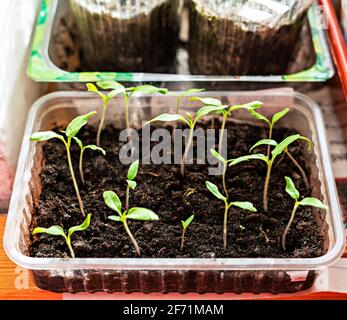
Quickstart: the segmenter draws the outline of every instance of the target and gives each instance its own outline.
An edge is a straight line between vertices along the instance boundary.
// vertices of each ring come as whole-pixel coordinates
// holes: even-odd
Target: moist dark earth
[[[310,207],[299,207],[291,229],[287,236],[287,251],[283,251],[280,244],[281,236],[289,219],[294,202],[285,191],[285,176],[291,176],[302,197],[310,195],[296,168],[288,158],[285,157],[273,168],[269,191],[269,210],[264,213],[262,199],[266,168],[264,162],[256,160],[242,163],[227,170],[226,180],[231,201],[251,201],[257,209],[257,213],[253,213],[232,207],[229,213],[227,234],[228,244],[224,251],[222,235],[224,208],[224,203],[216,198],[206,189],[205,182],[208,180],[218,185],[222,191],[221,177],[208,175],[208,165],[187,164],[184,180],[180,175],[180,165],[141,165],[136,180],[138,184],[136,189],[130,193],[130,207],[137,206],[151,209],[161,217],[159,221],[149,222],[129,221],[129,226],[141,249],[142,257],[165,258],[174,258],[263,257],[277,258],[281,257],[306,258],[324,255],[322,232],[317,224],[313,211]],[[90,229],[72,234],[72,242],[76,257],[136,257],[135,251],[121,223],[108,220],[107,216],[116,214],[103,203],[103,191],[110,190],[117,192],[124,206],[125,201],[126,179],[128,166],[120,164],[118,154],[123,143],[118,140],[120,130],[108,125],[102,133],[101,145],[107,152],[105,156],[98,152],[86,150],[84,160],[85,186],[80,181],[77,167],[79,152],[77,144],[73,144],[72,153],[75,170],[86,212],[92,214]],[[38,226],[45,227],[60,225],[66,229],[83,222],[68,168],[64,144],[57,140],[50,140],[43,145],[45,164],[41,179],[43,188],[38,207],[34,210],[31,230]],[[229,122],[227,126],[228,142],[228,159],[248,154],[250,147],[260,139],[267,137],[267,129],[263,127]],[[39,234],[31,237],[30,255],[36,257],[69,257],[68,249],[62,237]],[[307,146],[302,142],[295,142],[289,148],[290,152],[305,169],[309,178],[310,173],[305,167],[302,150]],[[84,144],[95,143],[96,129],[87,125],[77,134]],[[186,233],[184,250],[180,252],[181,222],[193,214],[195,218]],[[297,132],[284,128],[274,129],[273,138],[278,141]],[[266,147],[260,147],[257,151],[266,153]]]

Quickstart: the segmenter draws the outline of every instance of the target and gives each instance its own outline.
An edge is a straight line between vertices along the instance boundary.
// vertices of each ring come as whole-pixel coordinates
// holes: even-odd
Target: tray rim
[[[41,82],[92,82],[104,80],[114,80],[122,82],[183,82],[194,81],[199,82],[203,81],[232,82],[246,82],[250,81],[257,82],[323,82],[331,78],[336,73],[333,64],[324,30],[318,26],[319,21],[315,13],[318,7],[317,0],[312,5],[308,11],[308,17],[311,30],[313,44],[316,55],[316,61],[311,68],[292,74],[263,76],[259,75],[253,76],[228,76],[169,74],[130,72],[68,72],[61,69],[54,64],[51,60],[48,53],[49,42],[56,12],[59,0],[42,0],[37,20],[29,59],[27,69],[27,75],[33,80]]]

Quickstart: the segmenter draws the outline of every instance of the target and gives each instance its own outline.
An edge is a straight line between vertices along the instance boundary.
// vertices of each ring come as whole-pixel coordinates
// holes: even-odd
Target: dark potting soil
[[[206,189],[205,181],[209,180],[221,187],[221,176],[208,176],[208,165],[187,164],[185,180],[181,178],[179,165],[140,165],[139,173],[136,179],[138,186],[130,195],[130,207],[135,206],[149,208],[158,214],[161,220],[152,222],[129,221],[129,226],[141,249],[142,257],[167,258],[183,257],[202,258],[233,257],[284,257],[307,258],[320,256],[324,254],[322,233],[311,207],[299,207],[287,239],[287,251],[283,251],[280,244],[281,236],[288,222],[293,205],[293,201],[285,191],[285,183],[284,176],[291,176],[302,196],[309,196],[311,190],[307,190],[296,168],[288,158],[284,157],[273,169],[269,191],[268,213],[263,211],[262,197],[266,168],[264,162],[256,160],[242,163],[227,170],[227,187],[232,201],[251,201],[258,210],[255,214],[232,206],[228,218],[228,246],[224,251],[222,237],[224,206],[223,202],[217,199]],[[89,150],[85,151],[84,168],[86,184],[82,185],[79,179],[77,164],[79,154],[77,145],[73,143],[72,152],[75,168],[86,213],[92,213],[90,228],[85,231],[73,233],[72,243],[77,257],[137,257],[122,224],[108,220],[107,216],[117,214],[104,205],[103,192],[107,190],[114,190],[125,204],[126,177],[128,166],[120,164],[118,154],[123,142],[119,142],[119,130],[107,125],[102,134],[102,146],[107,152],[106,156]],[[64,145],[59,141],[50,140],[43,145],[45,164],[41,175],[42,189],[39,204],[34,210],[31,228],[59,225],[66,229],[83,222],[68,168]],[[229,123],[227,127],[228,131],[228,159],[248,154],[250,147],[259,139],[267,137],[267,128],[242,124]],[[40,234],[31,237],[30,255],[36,257],[69,257],[68,249],[62,237]],[[180,252],[181,220],[187,219],[192,213],[196,216],[187,231],[184,251]],[[79,136],[85,144],[95,142],[96,130],[92,126],[87,126],[80,131]],[[288,148],[300,164],[305,168],[302,151],[305,146],[302,142],[296,142]],[[277,128],[272,135],[278,142],[295,131],[283,128]],[[266,152],[266,148],[258,151]],[[310,172],[306,170],[308,177]]]

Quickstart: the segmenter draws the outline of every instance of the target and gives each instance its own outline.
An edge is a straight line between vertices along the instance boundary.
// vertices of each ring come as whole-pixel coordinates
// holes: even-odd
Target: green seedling
[[[227,245],[227,227],[228,215],[229,209],[233,206],[252,212],[256,212],[257,210],[256,209],[251,202],[239,202],[241,201],[228,202],[228,201],[227,197],[223,196],[218,189],[218,187],[214,184],[208,181],[206,181],[206,186],[209,191],[218,199],[223,201],[225,206],[224,214],[223,233],[223,239],[224,249],[226,249]]]
[[[169,122],[174,121],[180,121],[188,125],[189,129],[189,136],[181,162],[181,175],[184,176],[185,170],[185,165],[186,159],[188,155],[189,150],[193,141],[194,128],[199,119],[208,114],[215,111],[222,110],[228,106],[206,106],[201,108],[197,110],[194,118],[189,112],[184,116],[180,114],[172,114],[164,113],[157,116],[151,120],[146,123],[147,124],[157,121]]]
[[[155,221],[160,219],[154,212],[150,210],[145,208],[135,207],[131,208],[128,210],[122,211],[122,205],[120,200],[116,193],[112,191],[104,191],[103,196],[104,200],[107,206],[118,213],[118,215],[113,215],[108,217],[108,219],[118,222],[122,222],[127,233],[135,249],[137,255],[140,256],[141,254],[140,249],[137,243],[128,226],[127,220],[130,219],[134,220],[149,221]]]
[[[271,172],[275,159],[284,152],[284,151],[289,145],[298,140],[306,140],[308,139],[298,134],[294,135],[291,135],[279,143],[273,140],[267,139],[263,139],[254,144],[250,150],[251,152],[255,148],[261,145],[266,145],[270,144],[275,147],[270,154],[270,158],[265,155],[261,154],[255,154],[243,156],[232,160],[229,164],[229,166],[238,164],[244,161],[255,160],[261,160],[265,162],[267,166],[267,172],[265,180],[263,198],[263,202],[264,210],[266,211],[268,210],[267,199],[269,184],[270,182]]]
[[[89,149],[95,151],[99,151],[103,153],[103,155],[106,155],[106,153],[104,149],[95,145],[88,145],[84,146],[82,142],[79,138],[75,137],[74,138],[74,139],[79,146],[80,148],[79,167],[79,171],[82,183],[85,184],[85,182],[83,170],[83,158],[85,150]]]
[[[181,243],[180,250],[183,251],[185,238],[185,234],[187,229],[193,220],[194,219],[194,215],[191,215],[187,220],[183,221],[183,220],[181,221],[182,227],[182,232]]]
[[[229,197],[227,188],[226,183],[226,177],[225,177],[228,165],[232,160],[228,160],[223,157],[220,153],[215,150],[216,149],[211,148],[210,150],[211,154],[223,164],[222,181],[222,185],[224,193],[227,198]]]
[[[244,109],[249,111],[252,110],[259,108],[263,105],[263,103],[258,101],[254,101],[245,104],[228,106],[222,109],[217,111],[216,114],[221,114],[222,116],[221,134],[220,135],[218,151],[220,153],[222,153],[222,146],[225,128],[228,117],[230,116],[232,112],[240,109]],[[222,106],[222,104],[220,100],[212,98],[205,98],[195,97],[190,100],[198,100],[202,102],[205,106]]]
[[[175,113],[178,114],[180,113],[181,102],[184,97],[190,96],[196,93],[198,93],[203,91],[206,89],[191,88],[183,92],[179,92],[176,96],[176,109]]]
[[[296,212],[299,206],[311,206],[322,209],[327,210],[328,210],[328,207],[322,203],[319,199],[312,197],[308,197],[304,198],[300,201],[299,202],[300,195],[299,191],[296,188],[294,183],[290,177],[285,177],[286,185],[286,191],[290,196],[292,198],[296,201],[295,202],[291,215],[290,219],[288,223],[282,236],[282,247],[285,252],[286,248],[286,237],[289,231],[295,217]]]
[[[139,166],[139,162],[140,161],[136,160],[130,166],[128,170],[127,176],[127,180],[126,199],[126,210],[128,210],[129,206],[129,195],[130,189],[134,191],[137,185],[136,181],[134,181],[137,175]]]
[[[130,128],[129,111],[129,100],[132,95],[136,93],[153,94],[157,93],[166,94],[168,93],[168,89],[164,88],[159,88],[152,85],[138,85],[140,86],[126,88],[118,82],[110,80],[107,80],[103,81],[97,82],[97,85],[104,90],[112,90],[111,92],[115,91],[116,90],[118,95],[118,93],[119,93],[123,95],[125,103],[125,114],[126,128],[128,129]]]
[[[289,108],[286,108],[276,113],[272,116],[271,120],[267,118],[253,109],[250,109],[249,112],[252,116],[259,120],[263,121],[263,122],[267,123],[267,124],[269,128],[269,132],[268,139],[272,140],[273,128],[274,126],[276,122],[277,122],[289,112]],[[267,150],[267,156],[269,159],[270,155],[271,146],[269,143]]]
[[[38,227],[35,228],[32,233],[33,235],[43,233],[56,236],[62,236],[65,240],[70,252],[72,258],[75,258],[75,254],[72,245],[71,241],[71,237],[73,233],[79,231],[83,231],[89,228],[90,224],[91,214],[88,214],[86,218],[82,224],[69,228],[68,232],[66,235],[64,230],[61,226],[55,225],[48,228],[44,228]]]
[[[61,132],[65,134],[66,138],[62,135],[52,131],[39,132],[33,133],[30,139],[32,141],[46,141],[51,139],[56,138],[60,140],[64,143],[66,149],[69,168],[75,190],[78,200],[82,216],[85,216],[84,208],[82,200],[80,194],[73,167],[72,163],[71,154],[71,141],[77,134],[84,125],[86,125],[91,117],[97,113],[95,112],[91,112],[87,114],[79,116],[72,120],[67,127],[65,131]]]
[[[269,134],[268,139],[272,141],[272,137],[273,129],[274,125],[289,112],[289,108],[285,108],[272,116],[271,120],[267,118],[253,109],[249,109],[249,113],[256,118],[268,124],[269,128]],[[302,177],[307,188],[309,188],[309,185],[307,176],[305,172],[301,166],[296,160],[293,156],[288,150],[288,148],[287,147],[284,151],[284,152],[297,168],[299,171]],[[306,137],[308,144],[308,150],[312,149],[313,142],[307,138]],[[267,156],[270,157],[271,144],[268,144],[267,151]]]
[[[99,95],[103,102],[103,109],[98,128],[96,140],[96,146],[100,146],[101,133],[103,129],[104,123],[105,121],[107,108],[109,103],[116,95],[120,93],[122,88],[121,87],[115,88],[107,94],[103,94],[103,93],[99,91],[95,85],[91,83],[87,83],[86,86],[89,92],[93,92]]]

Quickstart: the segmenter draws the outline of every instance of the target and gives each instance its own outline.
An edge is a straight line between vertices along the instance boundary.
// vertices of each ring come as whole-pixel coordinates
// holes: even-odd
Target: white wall
[[[27,59],[30,53],[30,44],[31,36],[40,0],[1,0],[0,21],[0,210],[6,208],[10,194],[23,132],[28,110],[32,103],[41,93],[41,86],[29,79],[26,75]]]

